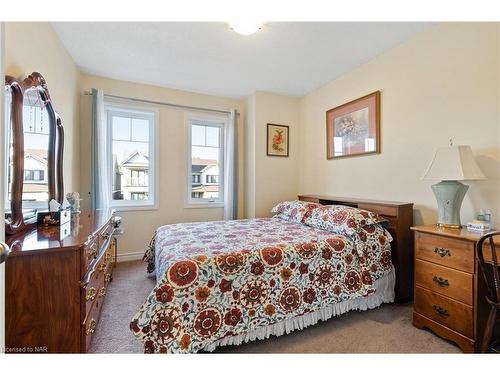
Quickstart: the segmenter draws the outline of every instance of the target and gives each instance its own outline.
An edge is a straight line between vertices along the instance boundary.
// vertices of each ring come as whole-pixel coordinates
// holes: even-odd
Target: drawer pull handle
[[[450,285],[448,280],[441,277],[435,276],[434,275],[432,280],[439,286],[442,287],[448,286]]]
[[[441,248],[436,247],[434,250],[434,252],[440,256],[440,257],[451,256],[451,252],[447,249],[441,247]]]
[[[104,272],[106,269],[107,265],[104,261],[103,263],[101,263],[98,269],[99,272]]]
[[[98,295],[99,298],[105,297],[106,293],[106,287],[101,287],[103,288],[100,288]]]
[[[91,319],[87,325],[85,333],[87,336],[92,335],[95,331],[96,327],[96,323],[95,319]]]
[[[90,260],[94,258],[96,258],[98,252],[97,251],[97,243],[93,243],[90,248],[88,254],[88,260]]]
[[[441,316],[449,316],[449,314],[447,310],[437,305],[433,305],[432,307],[435,312]]]
[[[95,299],[96,293],[96,289],[93,287],[91,287],[87,293],[85,299],[86,297],[86,301],[93,301]]]

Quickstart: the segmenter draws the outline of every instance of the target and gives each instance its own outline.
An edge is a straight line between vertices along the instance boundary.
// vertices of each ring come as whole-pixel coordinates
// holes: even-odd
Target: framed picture
[[[289,157],[289,126],[272,124],[267,123],[267,156],[276,156]]]
[[[332,159],[345,157],[380,153],[380,90],[365,96],[327,111],[326,116],[327,159]]]

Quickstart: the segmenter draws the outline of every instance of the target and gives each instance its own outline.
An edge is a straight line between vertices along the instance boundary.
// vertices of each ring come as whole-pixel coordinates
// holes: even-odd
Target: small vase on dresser
[[[415,282],[413,323],[416,328],[428,328],[440,337],[454,342],[465,352],[477,352],[481,343],[488,312],[488,308],[485,298],[486,289],[484,285],[484,281],[478,271],[475,246],[482,233],[469,232],[466,228],[454,229],[441,228],[435,225],[424,225],[411,228],[415,234]]]

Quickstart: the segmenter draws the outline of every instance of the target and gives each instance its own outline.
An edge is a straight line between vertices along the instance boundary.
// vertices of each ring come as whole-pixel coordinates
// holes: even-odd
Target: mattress
[[[149,262],[148,269],[157,276],[157,285],[133,318],[130,327],[134,335],[143,342],[145,352],[194,353],[203,350],[212,350],[219,344],[237,343],[274,334],[279,334],[314,323],[320,319],[354,309],[372,308],[384,302],[390,302],[394,283],[390,246],[391,236],[380,224],[368,226],[350,237],[275,218],[228,221],[174,224],[161,227],[156,231],[146,255]]]

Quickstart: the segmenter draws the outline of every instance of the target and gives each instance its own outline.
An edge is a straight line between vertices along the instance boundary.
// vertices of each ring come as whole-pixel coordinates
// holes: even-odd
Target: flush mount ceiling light
[[[252,21],[238,21],[236,22],[229,22],[229,25],[232,30],[242,35],[250,35],[256,32],[262,28],[263,24],[262,22]]]

